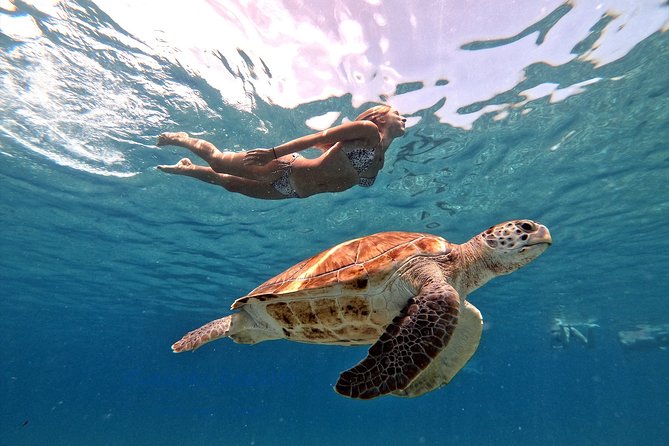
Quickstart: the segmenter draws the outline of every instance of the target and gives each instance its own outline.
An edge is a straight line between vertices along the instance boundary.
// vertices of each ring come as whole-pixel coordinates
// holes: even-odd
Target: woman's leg
[[[164,172],[192,177],[208,183],[221,186],[231,192],[239,193],[253,198],[268,199],[283,199],[288,197],[280,193],[274,188],[272,184],[226,174],[217,173],[211,168],[194,164],[187,158],[183,158],[178,164],[170,166],[164,165],[156,167]]]
[[[175,133],[163,133],[158,137],[157,146],[173,145],[186,148],[204,160],[215,172],[227,174],[239,177],[271,183],[281,175],[276,173],[283,165],[281,162],[273,161],[264,166],[248,166],[243,163],[246,152],[222,152],[216,148],[213,144],[205,140],[190,137],[186,132],[177,132]]]

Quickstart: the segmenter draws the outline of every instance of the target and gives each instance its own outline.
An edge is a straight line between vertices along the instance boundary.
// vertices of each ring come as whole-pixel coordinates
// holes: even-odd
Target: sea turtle
[[[171,347],[174,352],[194,350],[207,342],[226,336],[239,343],[251,344],[267,340],[280,339],[319,344],[358,345],[372,344],[365,359],[340,375],[334,390],[346,397],[367,399],[387,394],[414,397],[447,384],[472,356],[478,346],[482,330],[482,318],[478,309],[465,300],[467,295],[494,277],[510,273],[538,257],[552,242],[548,228],[530,220],[515,220],[495,225],[460,246],[430,234],[403,232],[384,232],[344,242],[295,265],[234,302],[231,309],[240,311],[211,322],[187,334]]]

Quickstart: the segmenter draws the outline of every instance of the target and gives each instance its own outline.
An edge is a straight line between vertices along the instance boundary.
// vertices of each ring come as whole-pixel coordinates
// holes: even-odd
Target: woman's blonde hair
[[[392,107],[388,105],[382,104],[383,105],[378,105],[371,108],[363,112],[355,119],[356,121],[365,120],[371,121],[378,125],[379,125],[378,118],[384,116],[392,110]]]

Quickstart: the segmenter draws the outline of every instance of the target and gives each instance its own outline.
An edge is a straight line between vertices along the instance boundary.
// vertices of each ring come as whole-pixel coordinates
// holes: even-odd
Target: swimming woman
[[[187,157],[172,166],[162,165],[157,168],[168,173],[189,176],[253,198],[270,199],[303,198],[319,193],[343,191],[357,185],[368,187],[373,184],[378,173],[383,168],[385,153],[394,139],[404,134],[406,119],[395,109],[384,104],[368,109],[354,120],[320,132],[301,137],[269,149],[257,149],[244,152],[221,152],[210,142],[194,138],[183,132],[160,134],[157,146],[171,145],[185,147],[208,163],[210,167],[195,165]],[[316,158],[305,158],[297,152],[316,147],[324,152]]]

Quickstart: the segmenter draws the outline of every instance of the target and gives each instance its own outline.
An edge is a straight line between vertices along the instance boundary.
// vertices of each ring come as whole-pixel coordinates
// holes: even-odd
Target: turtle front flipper
[[[376,343],[369,349],[368,356],[355,366],[341,374],[334,389],[339,393],[352,398],[369,399],[404,389],[423,371],[448,343],[457,325],[460,304],[458,294],[452,286],[445,282],[431,282],[424,285],[419,294],[411,299],[400,315],[396,317]]]
[[[396,396],[409,397],[416,397],[440,387],[449,383],[453,378],[465,365],[470,359],[478,347],[483,327],[483,321],[480,311],[470,303],[465,301],[460,310],[457,325],[448,343],[439,354],[422,373],[405,388],[391,393]]]

